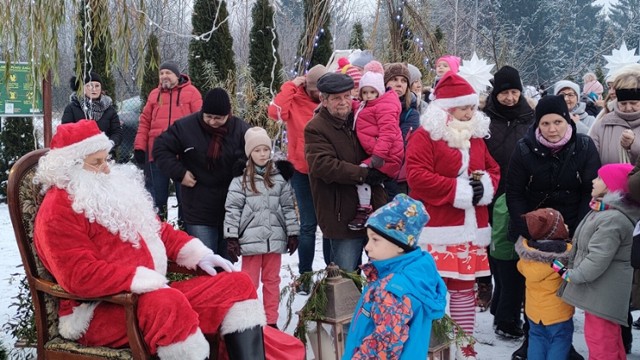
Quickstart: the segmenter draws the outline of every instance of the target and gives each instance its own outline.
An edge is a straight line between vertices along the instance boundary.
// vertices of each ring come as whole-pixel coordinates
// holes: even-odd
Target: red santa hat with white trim
[[[50,150],[41,160],[41,162],[79,161],[84,159],[88,155],[101,151],[105,151],[109,152],[113,146],[112,142],[98,127],[95,121],[83,119],[75,123],[60,124],[57,128],[56,133],[53,137],[50,146]]]
[[[454,107],[458,107],[470,105],[478,105],[479,101],[479,97],[470,84],[462,77],[450,71],[445,74],[440,80],[434,90],[435,99],[431,102],[444,109],[449,109]]]

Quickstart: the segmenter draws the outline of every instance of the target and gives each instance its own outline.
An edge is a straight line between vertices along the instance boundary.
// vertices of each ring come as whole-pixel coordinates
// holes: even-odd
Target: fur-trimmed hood
[[[292,163],[286,160],[278,160],[274,161],[271,161],[273,167],[275,171],[271,174],[280,174],[287,182],[291,179],[294,173],[294,167]],[[234,164],[232,168],[232,173],[233,177],[242,176],[246,167],[248,161],[243,158],[237,160]]]
[[[567,243],[564,251],[559,252],[549,251],[543,251],[532,247],[528,245],[528,240],[521,236],[520,235],[515,245],[515,250],[521,259],[551,264],[555,258],[564,263],[568,262],[569,257],[569,253],[572,247],[572,244]],[[538,241],[562,243],[562,240],[538,240]]]

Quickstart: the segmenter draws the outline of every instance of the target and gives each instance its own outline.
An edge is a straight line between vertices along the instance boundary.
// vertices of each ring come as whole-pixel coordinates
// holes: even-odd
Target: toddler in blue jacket
[[[365,246],[370,262],[362,266],[367,282],[355,311],[347,339],[343,360],[380,358],[395,359],[426,359],[428,350],[432,321],[443,317],[446,304],[447,289],[437,270],[432,256],[427,252],[420,250],[417,245],[418,238],[429,217],[423,204],[404,194],[399,194],[389,203],[374,212],[366,223],[368,242]]]

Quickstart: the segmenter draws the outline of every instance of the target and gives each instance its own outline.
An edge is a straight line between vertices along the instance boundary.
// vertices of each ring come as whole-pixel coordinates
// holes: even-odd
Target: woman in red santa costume
[[[471,86],[461,77],[449,71],[439,82],[434,91],[436,99],[432,101],[421,119],[421,127],[410,137],[406,154],[407,171],[410,196],[423,201],[432,219],[421,233],[419,242],[422,248],[432,253],[440,274],[446,282],[450,295],[450,315],[468,334],[472,336],[475,323],[475,297],[474,290],[475,278],[490,275],[486,248],[490,242],[491,231],[489,226],[487,205],[491,203],[500,175],[499,166],[490,155],[483,139],[489,135],[489,118],[477,111],[478,97]],[[456,359],[476,359],[473,344],[458,344]]]
[[[231,263],[215,254],[200,241],[158,219],[150,195],[145,191],[142,174],[133,165],[112,165],[107,158],[113,144],[98,128],[94,121],[82,120],[76,123],[60,125],[51,143],[51,150],[40,159],[35,179],[46,193],[35,220],[34,241],[39,258],[64,290],[82,297],[98,297],[128,291],[139,294],[137,315],[144,340],[151,352],[161,359],[202,360],[210,356],[209,339],[222,334],[227,348],[218,358],[245,359],[304,359],[304,348],[297,339],[269,327],[264,329],[265,314],[250,278],[234,269]],[[59,331],[62,336],[88,346],[124,347],[128,344],[123,306],[105,303],[61,300],[59,306]],[[199,267],[209,274],[178,282],[169,283],[166,277],[167,259],[191,269]],[[218,274],[215,267],[226,271]]]

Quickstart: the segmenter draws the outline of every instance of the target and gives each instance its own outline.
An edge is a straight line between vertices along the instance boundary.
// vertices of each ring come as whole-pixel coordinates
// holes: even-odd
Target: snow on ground
[[[8,307],[12,302],[12,298],[18,293],[17,285],[9,282],[10,274],[22,273],[20,256],[15,239],[9,217],[7,204],[0,204],[0,326],[8,321],[16,312],[14,308]],[[478,360],[509,360],[512,352],[521,345],[519,341],[504,340],[495,335],[492,328],[493,317],[487,312],[477,314],[477,328],[474,334],[479,343],[476,347]],[[574,336],[574,345],[579,353],[586,357],[588,353],[584,339],[583,329],[584,313],[577,309],[574,318],[575,331]],[[281,275],[281,288],[291,283],[291,277],[287,269],[288,266],[297,274],[298,258],[296,253],[292,256],[283,255]],[[323,260],[321,235],[318,231],[315,257],[313,266],[315,270],[322,269],[325,265]],[[640,360],[640,330],[633,330],[634,338],[634,348],[628,359]],[[307,297],[298,295],[293,305],[294,312],[302,307]],[[281,329],[284,324],[286,312],[284,302],[280,307],[280,316],[278,324]],[[8,334],[0,333],[0,341],[7,346],[15,342]],[[292,334],[298,319],[295,316],[288,328],[283,330]],[[172,207],[171,216],[175,218],[176,210]],[[638,317],[640,312],[634,312],[634,318]],[[170,204],[175,204],[175,199],[171,198]]]

